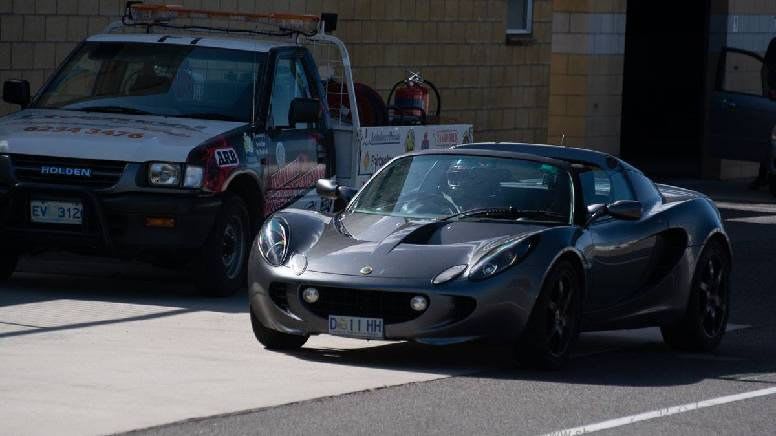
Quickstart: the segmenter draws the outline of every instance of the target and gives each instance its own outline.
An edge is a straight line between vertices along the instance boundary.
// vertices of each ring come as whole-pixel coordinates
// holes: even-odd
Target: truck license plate
[[[81,225],[83,218],[83,207],[81,202],[67,202],[57,201],[35,200],[30,200],[30,213],[31,221],[35,223],[64,224]]]
[[[329,333],[333,335],[370,339],[381,339],[384,337],[383,328],[383,320],[376,318],[365,318],[329,315]]]

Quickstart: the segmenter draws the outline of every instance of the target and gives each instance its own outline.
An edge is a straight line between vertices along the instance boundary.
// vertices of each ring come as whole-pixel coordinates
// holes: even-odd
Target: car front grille
[[[411,309],[410,300],[414,296],[423,294],[415,293],[391,292],[341,288],[316,287],[320,294],[319,300],[314,304],[307,303],[300,299],[308,310],[321,317],[326,318],[330,315],[348,316],[370,318],[381,318],[387,324],[392,324],[410,321],[416,319],[423,313]]]
[[[16,180],[23,182],[91,187],[97,189],[109,188],[117,184],[123,173],[126,166],[126,162],[102,160],[90,160],[44,156],[18,155],[12,155],[11,160]]]

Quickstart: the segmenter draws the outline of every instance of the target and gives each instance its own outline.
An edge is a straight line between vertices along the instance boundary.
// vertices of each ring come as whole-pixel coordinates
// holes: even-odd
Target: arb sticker
[[[215,150],[215,154],[216,162],[219,167],[234,167],[239,165],[239,159],[234,149],[230,148],[226,148],[224,149],[219,149]]]

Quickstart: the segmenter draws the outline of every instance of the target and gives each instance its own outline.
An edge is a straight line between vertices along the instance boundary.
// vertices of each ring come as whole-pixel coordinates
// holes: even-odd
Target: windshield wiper
[[[436,221],[448,221],[477,216],[505,218],[525,218],[534,219],[549,218],[553,221],[564,221],[568,218],[560,213],[544,210],[536,210],[518,209],[510,207],[506,208],[477,208],[464,211],[440,218]]]
[[[214,120],[229,121],[240,122],[241,120],[237,117],[229,115],[217,113],[192,113],[188,114],[173,115],[172,117],[179,118],[186,118],[199,119]]]
[[[69,110],[83,111],[87,112],[110,113],[128,114],[137,115],[152,115],[152,113],[138,109],[128,107],[118,106],[88,106],[90,107],[85,107],[70,109]]]

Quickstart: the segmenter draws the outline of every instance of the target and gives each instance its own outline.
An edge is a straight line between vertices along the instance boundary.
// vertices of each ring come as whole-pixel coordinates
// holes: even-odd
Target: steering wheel
[[[399,211],[404,214],[424,213],[432,213],[437,214],[442,213],[453,214],[459,211],[457,206],[451,201],[445,197],[439,194],[428,193],[424,192],[417,192],[407,196]]]

